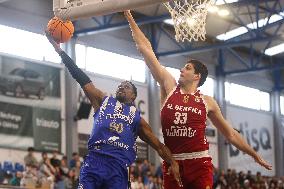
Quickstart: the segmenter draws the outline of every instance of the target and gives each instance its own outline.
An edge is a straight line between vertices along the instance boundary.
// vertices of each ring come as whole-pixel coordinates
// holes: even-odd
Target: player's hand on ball
[[[179,170],[179,166],[177,162],[175,160],[171,165],[168,170],[168,174],[172,173],[179,186],[179,187],[183,187],[183,185],[181,179]]]
[[[56,51],[56,52],[60,53],[62,50],[60,47],[59,43],[57,43],[51,35],[48,30],[45,30],[45,33],[47,38],[52,45]]]

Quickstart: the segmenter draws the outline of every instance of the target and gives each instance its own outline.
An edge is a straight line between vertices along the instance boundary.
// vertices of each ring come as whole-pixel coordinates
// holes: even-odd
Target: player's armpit
[[[95,87],[93,83],[91,82],[83,86],[83,88],[84,92],[90,101],[94,109],[96,109],[100,106],[105,95],[102,91]]]

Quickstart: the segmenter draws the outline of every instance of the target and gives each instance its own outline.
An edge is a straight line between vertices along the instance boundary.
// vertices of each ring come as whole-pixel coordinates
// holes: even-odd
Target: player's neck
[[[134,104],[134,102],[132,101],[124,101],[120,99],[116,99],[122,104],[124,104],[128,106],[133,106]]]
[[[193,84],[189,84],[187,85],[180,85],[180,90],[181,88],[182,93],[187,94],[191,94],[196,92],[197,90],[197,86]]]

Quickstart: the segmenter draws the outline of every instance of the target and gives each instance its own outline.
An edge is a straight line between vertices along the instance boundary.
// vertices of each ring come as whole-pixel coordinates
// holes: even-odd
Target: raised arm
[[[57,53],[61,56],[62,61],[74,79],[79,83],[81,87],[84,91],[86,95],[89,99],[95,109],[97,109],[102,102],[104,95],[105,97],[104,93],[95,87],[90,79],[74,62],[60,47],[59,44],[57,44],[49,33],[50,32],[46,31],[46,36],[49,41],[52,45]]]
[[[271,170],[272,166],[270,165],[249,145],[239,133],[235,130],[229,124],[224,118],[218,105],[216,101],[211,97],[206,96],[206,98],[205,99],[208,105],[209,109],[208,117],[209,117],[213,124],[226,138],[226,139],[240,150],[246,153],[252,157],[259,164],[269,170]]]
[[[165,161],[171,166],[171,170],[174,176],[180,187],[182,187],[182,184],[180,176],[178,163],[174,160],[170,151],[166,146],[159,141],[157,137],[153,134],[152,130],[147,122],[142,118],[141,117],[140,128],[138,134],[141,139],[147,143],[157,151],[161,158]]]
[[[160,64],[153,51],[151,44],[140,29],[133,18],[130,11],[125,11],[124,14],[129,23],[132,33],[133,38],[136,43],[137,47],[139,51],[142,55],[154,78],[160,85],[163,90],[165,90],[166,94],[169,94],[176,85],[176,82],[173,76]]]

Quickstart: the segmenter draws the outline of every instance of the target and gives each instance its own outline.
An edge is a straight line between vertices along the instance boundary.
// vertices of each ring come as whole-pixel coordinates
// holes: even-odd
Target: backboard
[[[95,16],[105,15],[117,12],[121,12],[125,10],[132,9],[133,9],[144,6],[154,4],[165,2],[169,1],[167,0],[53,0],[53,9],[55,16],[56,16],[62,19],[69,19],[74,20],[83,18],[87,18]]]

